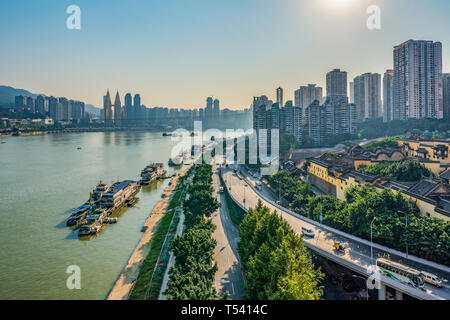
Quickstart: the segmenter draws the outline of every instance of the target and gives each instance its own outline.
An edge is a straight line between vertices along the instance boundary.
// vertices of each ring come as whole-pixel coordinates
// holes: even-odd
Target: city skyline
[[[197,1],[189,7],[182,1],[175,2],[170,6],[162,6],[153,1],[129,5],[79,1],[82,17],[81,30],[66,30],[65,25],[67,3],[56,4],[45,0],[38,8],[33,3],[27,6],[4,3],[0,4],[0,26],[9,31],[2,36],[5,45],[1,67],[0,83],[57,96],[69,96],[101,108],[102,102],[98,93],[106,88],[134,88],[123,92],[140,92],[145,99],[142,103],[150,107],[157,106],[191,109],[203,107],[205,96],[220,97],[223,108],[238,109],[248,108],[251,104],[251,97],[268,94],[275,96],[274,88],[283,87],[285,101],[294,100],[294,90],[311,82],[325,89],[325,74],[336,67],[348,72],[348,80],[367,72],[384,74],[385,70],[393,68],[392,53],[394,47],[410,39],[440,41],[443,48],[443,73],[449,72],[450,36],[444,31],[449,29],[450,22],[444,17],[450,6],[447,1],[434,0],[432,4],[379,1],[348,1],[352,6],[332,4],[331,0],[314,1],[287,1],[287,5],[278,7],[276,1],[249,1],[242,3],[230,0],[226,4]],[[367,15],[365,10],[370,3],[381,7],[381,30],[367,30],[366,25]],[[280,25],[260,22],[264,17],[281,21]],[[256,55],[254,50],[266,37],[270,39]],[[123,16],[129,25],[120,24],[120,28],[113,22]],[[317,17],[327,21],[319,26],[314,21]],[[188,43],[186,39],[194,33],[198,35]],[[40,50],[24,50],[24,44]],[[109,50],[116,43],[121,43],[116,50]],[[414,21],[406,29],[405,21]],[[235,36],[237,30],[241,31],[241,35]],[[38,74],[46,74],[45,80]]]

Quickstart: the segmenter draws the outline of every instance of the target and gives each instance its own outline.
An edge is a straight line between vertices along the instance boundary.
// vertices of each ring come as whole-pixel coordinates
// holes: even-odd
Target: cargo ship
[[[147,165],[141,172],[141,179],[139,182],[140,185],[147,185],[156,180],[164,176],[166,172],[162,163],[154,163]]]

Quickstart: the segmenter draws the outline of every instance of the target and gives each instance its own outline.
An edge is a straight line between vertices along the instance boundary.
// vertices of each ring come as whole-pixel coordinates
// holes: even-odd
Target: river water
[[[177,143],[159,133],[139,132],[98,132],[35,136],[13,137],[0,139],[6,143],[0,145],[0,299],[104,299],[111,288],[141,237],[141,228],[156,202],[160,199],[168,180],[160,181],[142,189],[137,195],[140,199],[136,206],[122,211],[117,224],[105,226],[97,236],[88,240],[80,240],[76,232],[66,227],[65,222],[70,213],[67,211],[78,206],[88,199],[89,193],[100,180],[108,185],[119,180],[137,180],[142,168],[150,162],[162,162],[167,164],[173,146]],[[81,289],[68,290],[66,283],[68,276],[66,269],[72,265],[80,266],[81,273]],[[169,172],[179,171],[170,168],[166,165]]]

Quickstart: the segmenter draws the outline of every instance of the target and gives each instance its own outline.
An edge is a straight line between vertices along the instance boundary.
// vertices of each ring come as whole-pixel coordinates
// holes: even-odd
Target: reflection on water
[[[72,211],[87,200],[91,191],[100,180],[109,185],[119,179],[138,180],[141,169],[151,162],[160,162],[167,164],[171,149],[177,142],[168,137],[162,137],[161,133],[135,132],[94,133],[62,134],[7,138],[7,143],[0,146],[0,234],[2,246],[0,253],[0,299],[104,299],[140,238],[142,225],[156,202],[160,200],[162,191],[168,184],[168,180],[157,181],[145,187],[136,195],[141,200],[132,208],[125,207],[115,214],[119,217],[118,223],[105,225],[95,237],[79,239],[76,230],[64,226]],[[69,290],[66,286],[67,277],[66,270],[69,265],[78,265],[81,270],[81,290]],[[179,171],[165,166],[169,174]]]

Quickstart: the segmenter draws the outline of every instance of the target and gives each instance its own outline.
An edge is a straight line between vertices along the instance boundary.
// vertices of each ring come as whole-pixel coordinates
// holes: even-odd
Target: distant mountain
[[[86,104],[85,107],[85,112],[88,112],[92,114],[96,117],[100,117],[100,115],[101,109],[91,104]]]
[[[8,107],[9,108],[14,107],[15,103],[15,96],[21,95],[26,96],[30,96],[36,98],[39,94],[35,94],[23,89],[14,88],[9,86],[0,86],[0,106]],[[95,116],[100,117],[100,109],[90,104],[86,104],[85,111],[91,113]],[[47,96],[49,95],[44,94],[40,95]]]
[[[0,86],[0,105],[7,107],[13,107],[15,103],[15,96],[20,95],[36,97],[37,95],[23,89],[18,89],[8,86]]]

